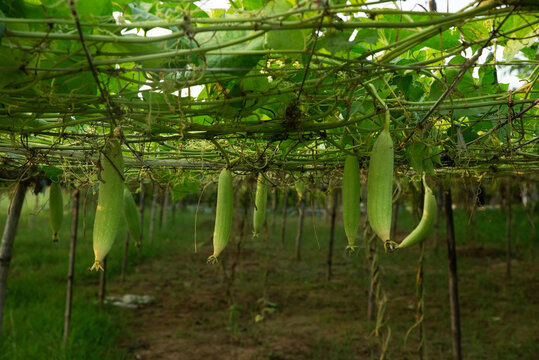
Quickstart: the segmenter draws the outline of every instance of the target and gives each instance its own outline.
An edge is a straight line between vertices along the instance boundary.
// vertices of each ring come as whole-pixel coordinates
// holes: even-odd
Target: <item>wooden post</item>
[[[144,220],[145,200],[145,188],[143,182],[141,181],[140,189],[139,208],[139,215],[141,227],[141,235],[139,241],[140,245],[137,246],[138,255],[140,255],[140,249],[142,245],[144,229]]]
[[[159,203],[160,210],[159,213],[159,231],[160,229],[161,231],[164,220],[167,215],[165,214],[166,210],[167,204],[166,198],[167,194],[166,190],[164,190],[159,192],[160,196],[161,195]]]
[[[164,194],[163,209],[163,213],[162,220],[160,225],[160,229],[164,223],[166,225],[168,221],[168,215],[170,199],[170,191],[168,187],[165,190]]]
[[[370,238],[365,237],[366,249],[367,258],[369,266],[369,285],[367,301],[367,319],[374,322],[376,313],[375,291],[379,277],[379,272],[377,260],[376,250],[376,235],[370,235]],[[366,230],[365,235],[369,234]]]
[[[100,274],[100,279],[98,295],[98,302],[101,307],[104,305],[106,293],[106,279],[107,261],[108,255],[103,261],[102,265],[103,269]]]
[[[451,315],[452,345],[453,360],[461,360],[462,358],[460,319],[459,299],[458,290],[457,263],[456,255],[454,225],[452,207],[452,198],[450,185],[447,185],[444,189],[444,201],[446,224],[446,235],[448,251],[449,277],[449,291]]]
[[[511,256],[512,258],[511,249],[511,229],[512,215],[511,192],[511,184],[509,180],[505,185],[505,192],[506,214],[506,246],[507,250],[506,253],[506,274],[507,278],[511,278]]]
[[[35,221],[39,213],[40,208],[39,197],[39,193],[35,194],[35,200],[34,209],[30,220],[30,224],[31,228],[34,228],[35,226]]]
[[[152,244],[153,240],[154,231],[155,225],[155,221],[157,209],[157,202],[159,195],[159,188],[158,186],[155,182],[153,188],[151,211],[149,230],[149,243]]]
[[[18,183],[16,186],[14,195],[10,205],[2,238],[0,245],[0,342],[2,334],[3,315],[7,286],[7,278],[11,259],[14,240],[26,191],[26,185],[22,183]]]
[[[270,228],[273,230],[275,226],[276,212],[278,204],[278,189],[277,187],[273,187],[271,202],[271,220],[268,222],[266,219],[266,224],[270,224]]]
[[[301,260],[301,244],[303,231],[303,227],[305,211],[305,199],[302,197],[300,200],[298,210],[299,213],[297,233],[296,238],[296,258],[297,260]]]
[[[398,200],[397,199],[393,205],[392,218],[392,224],[390,234],[390,239],[394,241],[396,241],[395,237],[396,235],[398,219],[399,210],[400,206],[400,201]]]
[[[286,225],[287,211],[288,200],[289,190],[287,186],[286,185],[283,191],[282,217],[281,228],[281,245],[284,246],[285,240]]]
[[[443,187],[441,186],[440,185],[436,193],[437,209],[435,224],[435,228],[434,247],[435,252],[438,252],[440,235],[440,224],[441,216],[443,209]]]
[[[425,240],[424,240],[419,244],[420,248],[420,255],[417,263],[416,272],[416,323],[418,323],[419,346],[418,347],[418,356],[420,360],[424,360],[427,359],[426,343],[424,319],[424,309],[425,311],[424,302],[424,262]]]
[[[128,231],[126,231],[125,239],[124,244],[124,252],[122,261],[121,272],[121,281],[123,282],[125,281],[127,264],[128,254],[129,242],[130,236]]]
[[[331,206],[330,223],[329,245],[327,261],[327,272],[326,277],[327,281],[330,281],[332,276],[332,260],[334,243],[335,231],[335,227],[337,210],[338,198],[339,198],[338,189],[333,189],[332,200],[333,202]]]
[[[66,304],[65,310],[63,342],[66,346],[69,337],[72,303],[72,298],[74,279],[74,272],[76,248],[78,228],[78,221],[79,207],[80,193],[80,189],[75,189],[73,193],[72,218],[71,239],[70,243],[69,260],[67,279]]]

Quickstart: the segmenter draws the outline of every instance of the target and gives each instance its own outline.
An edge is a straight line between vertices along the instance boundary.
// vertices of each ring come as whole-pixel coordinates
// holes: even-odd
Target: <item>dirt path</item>
[[[129,350],[130,358],[142,360],[166,359],[303,360],[340,360],[377,358],[378,342],[372,335],[373,324],[366,319],[366,307],[368,275],[363,257],[350,258],[339,252],[335,255],[334,280],[328,284],[325,280],[324,251],[307,252],[302,262],[294,260],[292,250],[275,250],[268,260],[263,248],[242,249],[241,261],[237,265],[232,297],[227,296],[222,267],[207,265],[203,255],[196,256],[185,251],[171,251],[165,256],[144,262],[131,273],[125,283],[110,283],[111,295],[133,294],[155,296],[154,304],[131,311],[123,327],[129,329],[118,345]],[[530,352],[534,325],[529,322],[537,307],[537,266],[519,261],[515,263],[513,281],[504,281],[504,259],[493,249],[461,249],[459,266],[464,349],[478,359],[488,359],[503,353],[518,356],[505,358],[525,358]],[[392,334],[390,349],[392,359],[414,359],[413,350],[417,345],[417,335],[413,333],[405,346],[403,342],[404,335],[414,321],[415,254],[402,253],[400,258],[383,258],[383,283],[389,299],[388,313]],[[426,328],[429,351],[434,359],[451,359],[451,347],[446,273],[444,260],[429,254],[426,265]],[[509,337],[518,333],[518,343],[506,349],[500,337]],[[260,303],[264,291],[266,265],[269,270],[266,304]],[[232,260],[224,258],[228,272]],[[211,253],[207,247],[200,254]],[[518,311],[510,304],[518,304]],[[263,315],[263,321],[254,320]]]
[[[207,265],[201,256],[179,254],[163,259],[147,261],[123,284],[119,283],[111,285],[117,295],[128,293],[155,296],[155,303],[135,310],[127,325],[134,333],[122,339],[120,346],[128,348],[134,359],[274,359],[321,359],[332,358],[331,354],[336,354],[338,359],[354,359],[369,358],[367,331],[359,328],[358,319],[363,312],[351,297],[364,296],[358,293],[359,289],[337,282],[327,286],[323,282],[285,283],[285,278],[291,276],[278,267],[286,262],[289,267],[292,260],[284,258],[271,263],[270,271],[269,302],[264,309],[259,300],[263,292],[263,264],[243,260],[238,267],[233,306],[226,300],[225,285],[221,283],[222,267]],[[300,275],[310,270],[308,264],[293,264]],[[264,315],[263,321],[255,322],[256,315]],[[275,283],[280,283],[278,288],[271,288]]]

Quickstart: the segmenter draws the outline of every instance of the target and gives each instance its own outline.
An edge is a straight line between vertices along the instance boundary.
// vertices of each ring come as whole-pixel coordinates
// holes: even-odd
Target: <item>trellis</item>
[[[99,0],[90,9],[87,3],[41,1],[39,6],[12,0],[3,5],[0,32],[0,143],[4,172],[29,164],[49,165],[83,173],[93,168],[110,128],[120,126],[123,132],[126,163],[133,171],[171,168],[202,170],[218,169],[228,164],[236,171],[283,170],[330,170],[341,165],[345,153],[356,153],[365,165],[375,135],[380,129],[383,110],[375,96],[385,99],[392,117],[392,133],[396,141],[396,163],[398,171],[427,170],[432,173],[461,171],[535,173],[539,168],[537,126],[538,59],[533,52],[537,50],[538,8],[528,1],[508,1],[474,5],[455,14],[374,8],[379,2],[244,1],[229,10],[210,15],[189,2],[155,4],[119,2],[113,6],[108,0]],[[522,87],[513,92],[496,82],[496,68],[520,67],[524,82]],[[479,64],[480,54],[501,45],[523,52],[528,58],[524,60],[508,56],[503,62],[492,57]],[[152,37],[124,33],[126,29],[136,29],[140,33],[159,27],[168,30],[166,34]],[[194,86],[204,86],[197,98],[189,95]],[[369,90],[368,84],[375,84],[378,95]],[[475,68],[479,70],[479,79],[471,76]],[[122,12],[114,20],[112,10]]]
[[[128,181],[141,180],[148,176],[157,182],[167,183],[182,177],[172,171],[211,173],[226,166],[237,173],[266,172],[274,182],[287,182],[282,173],[300,172],[317,176],[320,182],[331,183],[346,154],[356,154],[365,168],[375,136],[380,130],[384,116],[390,113],[397,171],[402,174],[474,172],[481,175],[514,174],[534,178],[539,170],[537,122],[539,8],[533,0],[484,1],[454,13],[373,8],[383,2],[346,1],[236,0],[230,10],[209,14],[190,2],[154,3],[101,0],[85,1],[7,0],[0,5],[0,182],[21,182],[16,192],[21,204],[27,184],[25,179],[64,171],[64,181],[79,186],[98,183],[101,152],[110,133],[121,133]],[[367,225],[364,230],[371,277],[369,318],[377,311],[374,333],[379,339],[380,358],[386,357],[391,334],[386,313],[387,298],[381,286],[375,236],[369,238]],[[406,334],[419,327],[419,357],[424,357],[422,247],[417,271],[416,322]],[[523,85],[512,91],[497,81],[497,68],[518,69]],[[452,233],[451,191],[445,189],[448,233]],[[498,46],[506,47],[503,62],[494,55]],[[162,28],[160,36],[146,36],[145,31]],[[449,236],[450,256],[454,256],[454,234]],[[454,275],[456,295],[456,264],[453,258],[450,274]],[[134,28],[139,34],[125,33]],[[479,63],[488,50],[491,54]],[[195,87],[202,91],[194,96]]]

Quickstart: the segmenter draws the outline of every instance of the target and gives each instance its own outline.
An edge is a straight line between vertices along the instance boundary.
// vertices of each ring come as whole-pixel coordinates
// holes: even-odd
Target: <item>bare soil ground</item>
[[[262,241],[245,240],[239,258],[235,242],[230,245],[221,265],[206,265],[205,258],[211,251],[208,244],[201,246],[198,256],[184,249],[169,252],[167,256],[147,261],[136,268],[125,283],[111,282],[109,289],[114,294],[147,294],[157,298],[153,304],[134,310],[126,310],[125,326],[128,330],[118,345],[128,350],[132,359],[225,359],[251,360],[260,359],[377,359],[380,353],[379,340],[373,335],[374,323],[367,319],[368,264],[363,253],[350,257],[345,255],[340,244],[336,244],[332,282],[326,282],[326,243],[320,251],[315,244],[305,244],[303,260],[297,262],[291,244],[284,248],[272,243],[271,252]],[[458,248],[463,349],[466,359],[531,359],[538,350],[539,336],[537,317],[539,309],[539,266],[536,261],[513,260],[511,280],[505,277],[506,265],[503,251],[497,248],[467,246]],[[399,254],[380,254],[383,287],[389,299],[386,320],[392,332],[389,349],[392,359],[417,359],[418,333],[414,330],[404,344],[405,333],[415,322],[415,268],[418,251],[413,249]],[[443,245],[436,254],[432,248],[427,249],[425,260],[425,326],[428,356],[432,359],[451,359],[451,340],[450,315],[447,288],[447,261]],[[230,280],[231,266],[236,262],[233,286]],[[263,297],[270,302],[261,303]]]

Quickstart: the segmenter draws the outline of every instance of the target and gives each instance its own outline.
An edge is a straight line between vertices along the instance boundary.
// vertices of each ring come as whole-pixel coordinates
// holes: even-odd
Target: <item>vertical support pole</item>
[[[378,270],[379,272],[376,253],[376,234],[369,235],[368,229],[371,227],[367,227],[367,228],[364,232],[366,247],[367,258],[369,266],[369,283],[367,311],[367,318],[370,322],[375,320],[376,305],[375,300],[375,289],[377,288],[378,276],[379,278]]]
[[[30,221],[30,227],[33,228],[35,227],[35,221],[39,213],[40,206],[39,199],[39,193],[38,193],[36,194],[35,195],[35,201],[34,208]]]
[[[418,351],[419,359],[423,360],[427,359],[426,347],[424,319],[424,260],[425,241],[420,242],[420,254],[417,265],[416,272],[416,322],[418,323],[419,331],[419,342]]]
[[[159,188],[158,186],[155,182],[153,188],[151,211],[149,230],[149,243],[152,244],[153,240],[155,224],[157,209],[157,203],[159,195]]]
[[[7,278],[11,259],[14,240],[26,191],[26,185],[22,183],[18,183],[16,186],[14,195],[10,205],[2,238],[0,245],[0,341],[2,334],[3,314],[7,288]]]
[[[138,255],[140,255],[140,249],[142,245],[144,230],[144,220],[145,200],[145,189],[144,184],[141,180],[140,184],[140,188],[139,209],[139,215],[141,227],[140,245],[138,246],[137,247]]]
[[[505,185],[505,190],[506,212],[506,271],[506,277],[509,278],[511,277],[511,256],[512,258],[511,249],[511,227],[512,219],[511,186],[511,182],[507,181]]]
[[[298,224],[296,240],[296,258],[297,260],[301,260],[301,246],[303,231],[303,227],[305,215],[305,207],[306,203],[304,198],[302,197],[299,202],[298,212],[299,212]]]
[[[281,245],[284,246],[285,240],[286,225],[287,209],[288,200],[289,190],[287,186],[285,186],[283,192],[282,216],[281,229]]]
[[[392,224],[390,234],[390,238],[391,240],[396,241],[395,237],[397,229],[398,219],[399,210],[400,206],[400,201],[397,199],[393,205],[392,218]]]
[[[67,280],[66,303],[64,321],[64,327],[63,342],[66,346],[69,336],[72,306],[72,298],[74,279],[74,272],[78,226],[78,220],[80,196],[80,189],[75,189],[73,193],[72,216],[71,239],[70,244],[69,259]]]
[[[170,191],[168,187],[167,187],[164,193],[163,208],[163,213],[162,220],[160,225],[160,229],[164,223],[166,225],[168,221],[168,214],[170,202]]]
[[[435,252],[438,252],[439,247],[440,231],[440,224],[441,216],[443,209],[443,187],[441,186],[440,185],[436,193],[437,210],[435,224],[435,229],[434,248]]]
[[[103,269],[100,273],[100,279],[98,295],[98,301],[101,308],[104,304],[106,295],[106,279],[107,263],[108,255],[103,261],[102,265]]]
[[[329,246],[328,252],[327,263],[327,272],[326,277],[327,281],[330,281],[332,276],[332,260],[334,244],[335,232],[336,216],[338,204],[339,194],[338,189],[333,189],[331,209],[330,222]]]
[[[128,231],[126,231],[125,239],[124,244],[124,250],[122,263],[121,270],[121,281],[123,282],[125,281],[127,264],[128,254],[129,242],[130,236]]]
[[[451,314],[452,346],[453,360],[461,360],[462,358],[460,319],[459,299],[458,290],[457,263],[456,254],[454,224],[452,206],[452,198],[450,184],[444,186],[444,202],[446,222],[446,235],[448,251],[449,277],[449,293]]]
[[[275,227],[276,214],[278,203],[278,190],[277,186],[272,188],[271,207],[271,220],[268,222],[266,219],[266,224],[269,224],[272,231]]]

